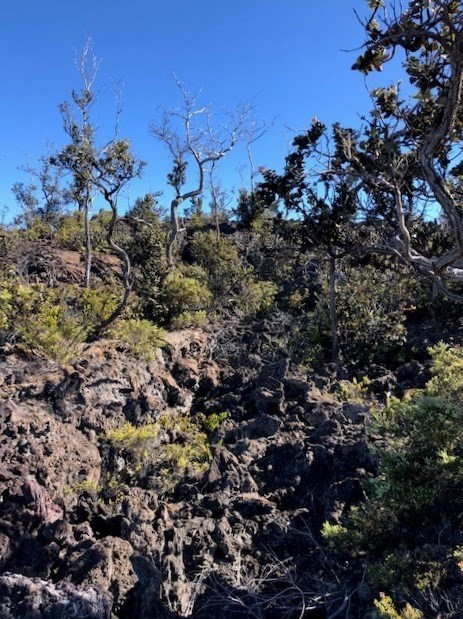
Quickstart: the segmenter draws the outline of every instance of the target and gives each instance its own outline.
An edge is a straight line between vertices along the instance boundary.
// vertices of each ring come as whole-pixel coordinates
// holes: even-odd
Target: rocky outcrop
[[[304,606],[308,618],[328,607],[337,609],[344,601],[341,583],[334,593],[320,577],[327,568],[319,533],[323,520],[337,521],[347,508],[361,496],[361,480],[376,468],[365,439],[364,424],[368,409],[361,404],[343,403],[321,389],[323,381],[294,373],[287,360],[268,363],[253,352],[244,364],[234,368],[215,361],[208,335],[197,330],[170,334],[167,349],[148,364],[129,358],[109,341],[90,345],[76,364],[63,368],[22,358],[11,348],[0,360],[5,399],[0,409],[1,438],[0,519],[1,617],[198,617],[255,616],[257,607],[265,617],[298,616]],[[186,477],[171,494],[160,495],[146,482],[135,479],[116,501],[105,501],[102,490],[112,466],[118,466],[105,438],[108,431],[128,422],[141,426],[167,413],[174,416],[180,412],[193,416],[225,412],[229,415],[217,429],[210,432],[212,458],[208,470],[198,478]]]
[[[0,616],[4,619],[109,619],[111,615],[112,597],[109,593],[94,586],[80,589],[66,582],[56,584],[36,578],[31,578],[20,575],[6,573],[0,577]]]

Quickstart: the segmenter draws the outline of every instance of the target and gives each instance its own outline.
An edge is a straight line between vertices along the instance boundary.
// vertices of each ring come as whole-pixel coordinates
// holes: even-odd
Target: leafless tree
[[[175,266],[175,252],[180,230],[178,211],[180,205],[187,200],[201,196],[205,188],[205,180],[208,170],[227,155],[235,146],[238,141],[242,141],[247,136],[247,124],[250,114],[249,106],[242,107],[231,113],[224,114],[222,122],[206,107],[198,104],[199,92],[193,93],[187,91],[181,81],[175,78],[182,97],[182,103],[179,109],[163,109],[161,122],[150,125],[150,132],[167,146],[174,166],[168,176],[168,182],[174,188],[175,196],[171,202],[170,214],[171,228],[167,244],[167,258],[169,270],[173,270]],[[194,166],[194,187],[190,189],[184,188],[187,183],[187,168],[190,163]]]

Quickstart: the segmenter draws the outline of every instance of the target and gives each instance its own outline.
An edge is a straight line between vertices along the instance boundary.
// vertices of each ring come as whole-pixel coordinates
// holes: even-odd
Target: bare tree
[[[178,208],[183,202],[202,195],[205,187],[205,178],[208,170],[227,155],[239,141],[245,139],[250,111],[250,107],[243,107],[232,113],[225,115],[225,122],[216,121],[210,109],[198,104],[199,93],[189,93],[176,77],[176,82],[182,96],[182,106],[178,109],[172,110],[164,109],[161,123],[152,123],[150,130],[153,135],[167,146],[173,161],[173,167],[168,176],[168,181],[175,191],[175,196],[171,202],[170,216],[171,228],[167,243],[167,258],[169,270],[173,270],[175,266],[175,252],[180,230]],[[183,189],[187,183],[187,167],[191,162],[195,170],[195,180],[192,189]]]
[[[231,198],[229,194],[216,179],[217,162],[212,162],[209,171],[209,187],[211,199],[211,210],[216,232],[216,239],[220,240],[220,220],[225,217],[229,205],[231,201]]]

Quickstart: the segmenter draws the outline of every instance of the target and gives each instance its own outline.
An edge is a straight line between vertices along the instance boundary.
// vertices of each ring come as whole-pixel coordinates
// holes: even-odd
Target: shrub
[[[165,344],[165,331],[147,320],[137,319],[129,319],[127,320],[121,320],[115,324],[112,330],[113,335],[123,344],[127,352],[140,359],[144,359],[148,361],[154,359],[154,349],[161,347]]]
[[[73,317],[67,315],[65,307],[58,305],[44,304],[34,316],[34,319],[22,324],[17,331],[21,341],[32,349],[37,348],[46,356],[51,359],[63,363],[69,362],[76,356],[79,344],[85,340],[86,332],[82,326],[76,323]]]
[[[124,458],[126,464],[119,473],[115,473],[115,483],[122,478],[127,483],[136,483],[149,485],[162,494],[170,494],[182,479],[202,475],[208,468],[211,454],[207,436],[202,430],[198,422],[184,415],[166,415],[147,425],[138,427],[128,423],[108,433],[107,437],[113,444],[116,449]]]
[[[374,603],[381,617],[418,617],[421,611],[406,605],[400,613],[394,604],[419,599],[426,605],[426,599],[439,599],[443,585],[450,589],[460,586],[459,565],[461,558],[459,547],[461,520],[461,493],[463,489],[463,407],[461,400],[461,382],[462,353],[458,347],[452,348],[441,344],[431,349],[433,377],[424,390],[403,401],[394,400],[376,416],[374,430],[376,450],[379,466],[378,476],[363,483],[366,499],[360,506],[351,508],[348,517],[338,524],[325,524],[321,532],[327,542],[339,552],[355,557],[366,557],[368,579],[373,591],[390,593],[393,597],[383,596]]]
[[[223,412],[221,413],[213,413],[206,416],[202,414],[199,417],[201,421],[202,426],[205,432],[209,435],[216,431],[221,425],[228,417],[228,412]]]
[[[377,610],[377,617],[381,619],[423,619],[423,613],[419,610],[413,607],[408,602],[401,611],[398,611],[391,597],[382,593],[379,599],[374,600],[374,604]]]
[[[199,266],[194,267],[191,266],[178,269],[166,278],[162,292],[162,300],[167,309],[170,320],[189,312],[192,313],[206,310],[211,302],[212,295],[207,286],[207,273]]]
[[[229,238],[222,236],[217,240],[215,232],[211,231],[207,232],[199,232],[194,235],[191,244],[191,251],[194,258],[199,265],[204,269],[207,274],[207,283],[209,288],[217,299],[226,294],[230,294],[231,290],[237,286],[241,287],[242,281],[245,274],[245,270],[238,253],[238,249],[235,243]]]
[[[246,229],[253,231],[258,231],[262,228],[264,221],[264,217],[266,210],[266,205],[255,192],[248,192],[245,190],[241,190],[238,197],[238,201],[235,213],[239,225]]]
[[[352,381],[346,380],[341,380],[336,383],[335,394],[341,402],[346,402],[363,403],[367,394],[369,386],[371,382],[368,377],[363,377],[360,381],[355,377],[353,377]]]
[[[64,249],[76,251],[82,251],[84,246],[84,233],[83,214],[79,212],[75,212],[75,213],[64,215],[59,218],[55,234],[55,238],[58,246]]]
[[[237,298],[237,306],[238,310],[244,317],[251,318],[260,313],[264,313],[270,310],[274,303],[277,290],[277,286],[272,282],[260,280],[248,280]]]
[[[353,265],[346,261],[339,261],[339,268],[336,297],[340,348],[344,359],[356,363],[383,362],[403,344],[406,335],[405,320],[407,311],[413,308],[416,297],[418,284],[407,275],[396,269],[388,269],[371,265]],[[314,308],[311,313],[311,320],[316,338],[315,344],[322,344],[324,348],[329,348],[331,341],[331,330],[329,308],[329,296],[328,277],[326,271],[322,269],[319,279],[319,287]]]
[[[21,345],[37,351],[53,360],[64,363],[72,359],[77,352],[79,345],[84,341],[87,334],[86,328],[78,319],[70,301],[72,297],[72,287],[61,291],[41,285],[30,286],[23,283],[15,275],[11,274],[0,283],[0,327],[3,332],[3,340],[10,339],[17,341]]]
[[[463,404],[463,349],[459,346],[450,347],[450,346],[442,342],[428,349],[432,360],[432,366],[431,370],[433,375],[432,379],[427,383],[426,390],[428,394],[440,397],[450,401],[456,401]]]
[[[166,244],[166,232],[161,220],[161,215],[154,195],[148,194],[142,198],[137,199],[133,208],[128,211],[126,225],[130,233],[125,237],[123,246],[130,257],[135,274],[135,284],[134,289],[139,298],[139,305],[144,317],[156,322],[164,317],[159,297],[161,284],[166,274],[165,248]]]
[[[119,305],[119,296],[112,286],[101,286],[99,287],[91,287],[78,290],[75,296],[75,302],[78,308],[82,321],[89,329],[99,324],[108,318]]]
[[[179,330],[189,328],[200,328],[204,327],[207,323],[207,314],[205,310],[199,310],[197,311],[187,311],[183,312],[171,319],[171,326],[175,329]]]

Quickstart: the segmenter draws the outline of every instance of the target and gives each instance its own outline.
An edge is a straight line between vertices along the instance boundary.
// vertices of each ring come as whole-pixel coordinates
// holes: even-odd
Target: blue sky
[[[128,197],[132,201],[145,191],[165,191],[165,204],[171,195],[164,179],[170,165],[166,152],[148,132],[149,123],[159,117],[159,106],[175,107],[180,101],[172,75],[174,71],[190,90],[202,88],[202,102],[219,111],[247,101],[255,105],[255,115],[264,121],[275,119],[273,127],[253,148],[256,166],[281,167],[295,128],[303,130],[314,116],[327,123],[338,120],[345,124],[358,125],[358,114],[369,110],[369,100],[362,75],[349,70],[357,54],[343,52],[361,45],[364,36],[353,11],[366,12],[366,0],[134,0],[129,4],[120,0],[38,1],[2,0],[0,8],[0,84],[0,207],[6,206],[10,214],[16,209],[10,189],[13,182],[28,179],[18,168],[34,162],[47,151],[47,144],[59,146],[66,142],[57,106],[81,83],[74,64],[76,50],[81,50],[87,38],[92,37],[95,54],[102,60],[95,89],[99,91],[99,100],[92,112],[102,140],[112,133],[114,113],[113,82],[121,80],[125,83],[120,135],[131,139],[135,154],[148,162],[143,179],[133,184]],[[221,174],[228,187],[240,185],[239,162],[246,163],[245,154],[238,149],[234,156],[221,163]]]

